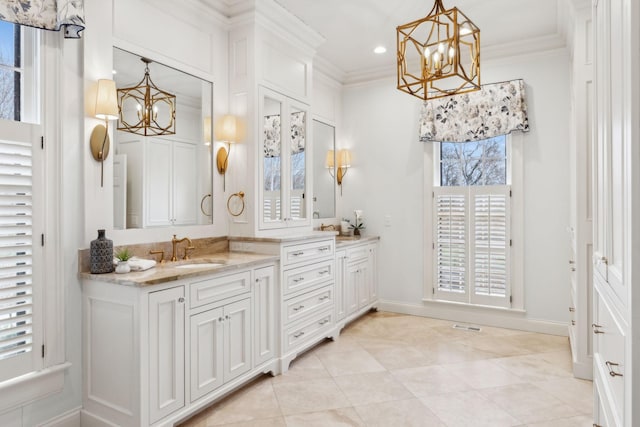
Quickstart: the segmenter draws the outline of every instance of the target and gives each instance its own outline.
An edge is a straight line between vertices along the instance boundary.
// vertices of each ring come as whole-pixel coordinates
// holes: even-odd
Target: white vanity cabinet
[[[83,412],[92,425],[145,426],[171,425],[195,412],[260,374],[278,369],[275,348],[275,315],[278,305],[275,299],[276,285],[275,264],[267,264],[181,279],[155,285],[135,286],[117,283],[116,275],[110,274],[110,282],[93,275],[83,279],[83,367],[84,371]]]
[[[282,275],[281,298],[281,322],[282,326],[281,345],[281,368],[284,373],[287,369],[290,363],[298,354],[326,337],[334,337],[335,315],[335,298],[334,294],[335,272],[335,238],[311,241],[291,242],[284,243],[281,248]]]
[[[118,152],[134,160],[127,162],[127,228],[141,228],[172,225],[192,225],[198,223],[200,200],[198,194],[198,147],[194,142],[163,137],[145,137],[119,132]]]
[[[377,266],[377,241],[369,242],[360,242],[356,241],[337,251],[336,260],[337,265],[336,286],[336,306],[335,310],[338,329],[343,328],[345,324],[375,307],[378,301]]]

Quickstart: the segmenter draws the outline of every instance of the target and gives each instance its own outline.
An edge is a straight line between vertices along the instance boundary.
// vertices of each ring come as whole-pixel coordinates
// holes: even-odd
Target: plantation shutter
[[[510,306],[510,239],[510,186],[473,186],[469,187],[434,187],[434,225],[435,281],[434,294],[437,299],[465,302],[476,304],[506,307]]]
[[[34,278],[33,263],[34,255],[40,255],[40,236],[34,239],[33,154],[33,146],[34,135],[40,131],[38,126],[23,123],[2,121],[0,137],[0,381],[36,370],[41,360],[38,349],[41,341],[37,323],[39,302],[34,301],[34,288],[37,288]]]
[[[510,243],[509,239],[510,231],[510,188],[506,186],[498,186],[496,187],[469,187],[470,197],[473,208],[473,213],[470,217],[470,244],[472,264],[470,281],[473,285],[473,291],[471,297],[471,302],[477,304],[509,306],[509,263]]]
[[[439,187],[434,189],[435,209],[435,233],[436,239],[434,243],[436,268],[436,285],[435,290],[436,296],[451,300],[466,301],[468,292],[467,281],[468,262],[467,237],[467,188]]]

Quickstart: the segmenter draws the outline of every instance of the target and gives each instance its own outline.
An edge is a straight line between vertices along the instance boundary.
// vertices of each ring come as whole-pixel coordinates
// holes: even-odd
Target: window
[[[435,178],[433,194],[433,248],[434,274],[433,295],[438,299],[482,305],[509,307],[511,303],[510,273],[511,243],[510,231],[511,221],[511,198],[510,177],[507,136],[501,136],[474,142],[437,144],[436,169],[438,173]]]
[[[40,236],[43,232],[44,211],[43,196],[42,154],[40,144],[42,129],[39,124],[25,123],[37,121],[39,107],[37,103],[37,81],[39,52],[36,45],[38,34],[36,30],[0,21],[0,356],[0,382],[41,368],[43,364],[40,348],[42,344],[42,299],[43,257]]]

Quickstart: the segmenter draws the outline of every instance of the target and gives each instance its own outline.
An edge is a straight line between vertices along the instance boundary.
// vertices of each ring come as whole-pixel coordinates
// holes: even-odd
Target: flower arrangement
[[[354,235],[360,235],[360,230],[365,229],[364,223],[362,221],[363,210],[354,210],[355,220],[355,222],[348,227],[352,228],[354,231]]]

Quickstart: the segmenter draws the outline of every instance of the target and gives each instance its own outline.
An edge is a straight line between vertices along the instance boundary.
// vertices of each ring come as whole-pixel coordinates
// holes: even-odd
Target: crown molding
[[[483,47],[481,49],[481,62],[515,58],[521,56],[530,56],[537,53],[552,52],[562,49],[566,49],[567,45],[565,38],[561,33],[552,35],[505,43],[498,45]],[[396,63],[370,69],[346,73],[342,72],[344,77],[340,78],[340,74],[336,73],[327,73],[332,77],[340,81],[345,85],[352,85],[385,78],[396,75],[397,69]],[[314,59],[314,65],[317,58]]]

